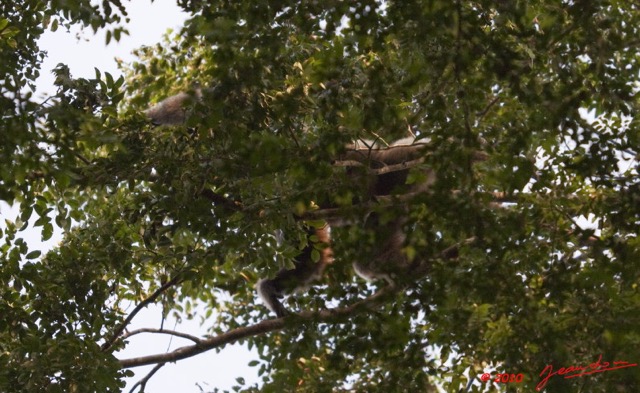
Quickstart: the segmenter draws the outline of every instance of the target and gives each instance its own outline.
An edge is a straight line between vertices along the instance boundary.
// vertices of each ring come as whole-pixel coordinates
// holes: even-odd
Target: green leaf
[[[41,251],[37,250],[31,252],[26,255],[26,259],[35,259],[41,256]]]

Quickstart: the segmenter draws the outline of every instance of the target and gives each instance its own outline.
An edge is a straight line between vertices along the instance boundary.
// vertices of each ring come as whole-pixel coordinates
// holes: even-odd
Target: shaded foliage
[[[526,375],[523,383],[499,386],[503,389],[533,390],[543,368],[590,364],[598,358],[636,362],[640,347],[639,242],[637,85],[640,12],[633,1],[517,2],[416,0],[391,2],[367,1],[328,1],[178,2],[191,16],[183,30],[155,46],[141,48],[121,79],[97,72],[95,80],[74,79],[63,64],[56,69],[58,94],[45,106],[21,90],[33,84],[43,55],[34,41],[55,20],[101,28],[122,20],[109,6],[90,14],[85,2],[26,2],[24,7],[1,5],[0,46],[6,78],[1,88],[0,199],[21,206],[21,222],[7,224],[0,247],[2,295],[0,302],[0,391],[119,391],[125,373],[112,353],[128,343],[120,338],[128,304],[161,303],[166,313],[193,319],[205,304],[204,322],[214,336],[267,319],[267,310],[254,301],[253,283],[290,263],[306,239],[300,218],[314,215],[314,204],[340,206],[346,216],[358,209],[357,188],[333,162],[351,140],[362,138],[394,141],[412,132],[430,141],[424,164],[438,173],[433,190],[413,198],[407,211],[380,204],[386,214],[408,214],[406,254],[432,261],[429,275],[387,298],[376,309],[328,318],[292,318],[278,331],[241,337],[259,354],[260,386],[238,386],[239,391],[357,391],[426,391],[438,383],[447,391],[484,391],[489,385],[469,380],[490,369]],[[317,289],[289,300],[290,309],[317,310],[356,303],[379,288],[354,278],[348,266],[380,242],[357,225],[333,230],[336,261]],[[203,99],[193,103],[184,127],[152,127],[139,112],[149,104],[199,85],[205,87]],[[637,367],[571,379],[551,378],[545,391],[632,391],[640,386]],[[45,255],[30,250],[18,235],[33,212],[49,237],[54,222],[67,231],[63,244]],[[472,237],[454,261],[441,257],[443,251]],[[290,242],[278,246],[273,235],[279,228]],[[481,150],[488,158],[475,166],[472,157]],[[120,38],[119,26],[108,37]]]

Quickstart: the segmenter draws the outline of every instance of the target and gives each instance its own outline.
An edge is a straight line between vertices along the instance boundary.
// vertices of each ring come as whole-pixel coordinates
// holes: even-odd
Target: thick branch
[[[357,312],[373,308],[379,305],[384,297],[396,291],[389,287],[385,287],[365,299],[346,307],[316,311],[304,311],[281,318],[266,320],[251,326],[238,328],[211,338],[199,339],[196,344],[182,347],[171,352],[140,357],[120,360],[121,368],[127,368],[178,361],[237,341],[246,338],[285,328],[290,322],[295,320],[321,322],[328,322],[338,318],[350,316]]]
[[[425,158],[419,158],[417,159],[403,162],[398,164],[390,165],[386,165],[380,168],[369,168],[368,172],[373,175],[380,175],[393,172],[402,171],[416,166],[421,164],[425,162]],[[366,167],[366,165],[362,162],[354,160],[347,160],[345,161],[336,161],[332,164],[335,166],[344,167]]]
[[[342,226],[350,221],[345,219],[352,215],[356,215],[368,212],[375,208],[390,206],[401,205],[411,201],[419,195],[424,194],[424,192],[415,192],[399,195],[376,196],[374,201],[362,203],[346,207],[320,209],[308,212],[298,218],[301,220],[325,220],[334,226]],[[496,208],[502,208],[504,203],[518,203],[517,198],[509,197],[504,192],[489,192],[493,199],[489,206]],[[453,190],[452,195],[460,195],[462,192],[458,190]]]
[[[316,311],[303,311],[280,318],[266,320],[251,326],[238,328],[211,338],[201,339],[188,335],[174,334],[180,336],[185,336],[196,343],[195,344],[178,348],[171,352],[140,357],[120,360],[121,368],[130,368],[154,364],[163,364],[167,362],[175,362],[240,340],[269,332],[283,329],[288,326],[294,321],[331,322],[342,318],[349,317],[357,313],[373,309],[381,305],[385,298],[397,292],[399,288],[392,286],[388,286],[381,289],[372,295],[349,306]],[[461,246],[473,244],[478,240],[474,236],[439,253],[441,258],[448,260],[457,258]],[[153,331],[155,329],[140,329],[144,330],[150,330],[156,333],[168,333],[168,331]]]

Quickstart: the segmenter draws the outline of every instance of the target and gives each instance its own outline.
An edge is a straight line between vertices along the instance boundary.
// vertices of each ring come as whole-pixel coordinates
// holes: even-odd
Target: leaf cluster
[[[192,354],[243,339],[258,353],[260,386],[237,385],[236,391],[428,391],[438,384],[448,391],[488,391],[494,387],[474,380],[489,367],[527,376],[518,389],[534,389],[542,368],[587,364],[598,358],[634,362],[639,351],[640,217],[638,166],[640,134],[636,117],[640,9],[631,1],[556,2],[369,1],[354,2],[328,1],[178,2],[191,16],[184,29],[157,46],[141,48],[122,80],[97,71],[95,80],[74,79],[62,65],[57,70],[59,92],[53,105],[40,113],[31,101],[7,95],[2,102],[4,137],[0,154],[1,200],[22,202],[22,223],[8,223],[0,249],[2,290],[0,342],[0,388],[15,386],[43,389],[117,391],[123,374],[112,352],[127,344],[123,330],[139,309],[152,302],[162,305],[165,317],[199,318],[217,340],[192,337]],[[367,201],[385,218],[406,213],[406,255],[430,262],[428,275],[381,299],[375,296],[382,283],[364,284],[349,269],[350,262],[369,257],[380,240],[358,224],[332,230],[336,260],[316,289],[288,299],[289,309],[308,310],[283,321],[263,321],[269,314],[254,300],[253,283],[288,266],[305,244],[304,219],[313,219],[319,205],[336,207],[346,218],[354,218]],[[435,171],[438,182],[406,207],[361,200],[361,184],[352,181],[343,167],[332,164],[350,142],[361,137],[390,143],[411,133],[429,142],[421,166]],[[640,385],[636,368],[580,378],[549,380],[546,391],[631,391]],[[154,128],[139,111],[177,92],[202,90],[202,98],[191,103],[184,126]],[[34,211],[45,234],[51,233],[51,216],[68,232],[61,246],[44,256],[30,251],[18,234]],[[0,24],[0,49],[22,41],[29,60],[43,55],[7,21]],[[32,62],[15,56],[4,66],[28,81]],[[78,7],[56,11],[71,22],[90,23],[80,2],[72,2]],[[116,21],[106,8],[103,24]],[[458,258],[442,257],[454,246]],[[29,16],[28,9],[15,10],[14,15]],[[133,303],[135,311],[127,316],[123,310]],[[408,181],[420,178],[419,166]]]

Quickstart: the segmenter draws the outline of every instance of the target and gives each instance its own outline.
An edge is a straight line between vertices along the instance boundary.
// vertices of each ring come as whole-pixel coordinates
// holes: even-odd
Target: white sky
[[[40,78],[37,82],[37,97],[41,98],[46,94],[54,94],[52,69],[60,62],[69,65],[73,77],[95,78],[94,66],[104,73],[109,71],[116,79],[120,74],[113,59],[117,57],[125,61],[133,61],[132,50],[143,45],[154,45],[169,28],[179,30],[186,17],[172,0],[156,0],[152,5],[150,0],[136,0],[131,2],[123,2],[128,11],[131,22],[127,27],[131,35],[121,37],[120,43],[113,41],[105,47],[105,36],[103,31],[94,36],[90,30],[83,32],[79,42],[76,37],[77,29],[69,32],[61,28],[56,33],[46,32],[40,40],[40,47],[48,51],[48,56],[42,66]],[[247,363],[258,356],[251,354],[246,347],[237,344],[227,346],[220,354],[212,351],[165,366],[146,384],[146,393],[182,393],[201,392],[196,383],[207,392],[215,388],[229,389],[236,383],[235,378],[242,377],[250,384],[258,381],[257,368],[248,368]],[[165,352],[190,343],[176,338],[171,343],[168,335],[141,335],[131,337],[127,349],[118,355],[119,359]],[[50,241],[42,242],[40,230],[31,228],[20,234],[32,249],[50,250],[62,239],[62,233],[58,229]],[[159,327],[161,316],[159,308],[155,307],[143,311],[135,318],[130,328]],[[17,209],[0,202],[0,226],[4,226],[4,218],[14,220],[18,213]],[[206,333],[196,322],[186,322],[175,329],[197,336]],[[128,392],[136,381],[145,376],[152,366],[131,369],[137,374],[128,380],[127,386],[123,391]],[[169,320],[164,323],[166,328],[173,329],[175,321]]]

